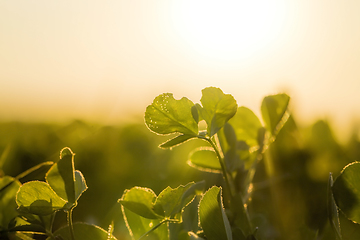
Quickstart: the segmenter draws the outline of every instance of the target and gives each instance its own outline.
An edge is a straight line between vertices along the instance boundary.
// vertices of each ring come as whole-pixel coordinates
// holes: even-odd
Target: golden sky
[[[134,110],[142,113],[155,96],[164,92],[173,92],[176,98],[186,96],[195,102],[199,102],[202,87],[216,86],[235,97],[240,105],[244,105],[258,112],[261,100],[266,95],[284,91],[292,96],[294,110],[299,119],[326,117],[337,123],[348,124],[354,116],[360,118],[360,1],[354,0],[276,0],[272,1],[258,0],[251,1],[175,0],[50,0],[1,0],[0,8],[0,120],[49,121],[81,118],[111,123],[130,114]]]

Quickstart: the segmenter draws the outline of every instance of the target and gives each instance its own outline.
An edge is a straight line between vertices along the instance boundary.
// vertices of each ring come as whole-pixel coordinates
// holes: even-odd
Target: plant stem
[[[52,227],[55,217],[55,213],[54,213],[50,215],[50,219],[49,224],[45,224],[47,223],[47,221],[44,216],[39,215],[39,217],[43,225],[44,227],[45,225],[44,231],[45,229],[46,234],[54,238],[54,236],[52,232]]]
[[[225,181],[226,184],[228,189],[229,189],[231,197],[233,197],[235,194],[235,190],[230,182],[230,180],[228,174],[226,170],[225,162],[223,157],[221,157],[220,153],[215,143],[209,138],[204,138],[204,140],[205,140],[210,143],[210,144],[214,150],[219,160]]]
[[[46,161],[48,162],[44,162],[37,165],[29,169],[28,169],[25,171],[16,176],[15,179],[20,180],[20,179],[25,177],[31,173],[39,169],[43,166],[49,166],[54,164],[54,162],[50,161]]]
[[[71,239],[71,240],[75,240],[74,230],[73,228],[72,213],[73,209],[77,206],[76,205],[75,203],[69,210],[67,213],[68,223]]]
[[[41,163],[23,172],[18,175],[12,180],[7,184],[4,186],[0,188],[0,192],[7,188],[8,187],[16,180],[20,180],[20,179],[25,177],[33,172],[37,170],[43,166],[50,165],[54,164],[54,162],[49,161],[47,162]]]

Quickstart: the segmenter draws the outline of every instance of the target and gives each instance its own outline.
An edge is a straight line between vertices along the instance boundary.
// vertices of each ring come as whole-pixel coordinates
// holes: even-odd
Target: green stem
[[[35,171],[39,169],[43,166],[49,166],[54,164],[54,162],[50,161],[46,162],[44,162],[37,165],[21,173],[15,177],[15,179],[20,180],[20,179],[25,177]]]
[[[76,206],[76,204],[74,204],[69,210],[67,213],[67,217],[68,223],[71,239],[71,240],[75,240],[74,230],[73,226],[72,215],[73,210]]]
[[[230,182],[229,176],[227,172],[224,160],[220,154],[220,152],[217,147],[215,143],[209,138],[204,138],[204,140],[206,140],[211,145],[215,152],[219,160],[220,165],[222,170],[226,185],[230,192],[230,195],[233,197],[235,194],[235,190]]]
[[[21,173],[14,178],[14,180],[12,180],[7,184],[1,188],[0,187],[0,192],[2,191],[11,185],[14,181],[15,180],[20,180],[20,179],[25,177],[35,171],[39,169],[43,166],[50,165],[54,164],[54,162],[49,161],[47,162],[41,163]]]
[[[214,150],[219,160],[223,174],[225,181],[226,184],[229,190],[231,196],[231,200],[232,204],[239,201],[241,202],[241,208],[242,212],[241,214],[246,218],[242,219],[244,220],[246,225],[247,225],[247,233],[248,235],[253,233],[253,230],[249,214],[246,206],[245,206],[242,193],[238,193],[236,192],[234,184],[233,179],[228,178],[230,177],[226,169],[225,162],[224,158],[222,157],[218,148],[214,141],[208,138],[202,138],[205,140],[209,143]],[[237,199],[237,196],[241,197],[239,198],[241,199]]]
[[[49,224],[47,224],[48,220],[44,218],[46,217],[44,216],[39,215],[39,217],[42,223],[45,228],[44,229],[47,235],[52,237],[53,239],[54,237],[54,236],[52,232],[52,227],[55,217],[55,213],[54,213],[50,215],[50,219]]]

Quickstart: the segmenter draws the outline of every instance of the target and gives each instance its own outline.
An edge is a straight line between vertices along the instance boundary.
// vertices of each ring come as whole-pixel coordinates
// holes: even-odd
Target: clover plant
[[[47,162],[39,165],[16,178],[6,177],[1,179],[0,186],[2,216],[3,216],[0,234],[6,235],[11,239],[36,239],[36,235],[45,235],[47,240],[55,240],[59,239],[66,240],[79,240],[116,239],[111,234],[97,226],[84,223],[77,223],[73,224],[72,214],[82,193],[86,191],[87,187],[85,179],[82,173],[74,168],[74,154],[71,149],[66,147],[60,151],[60,159],[57,163]],[[50,166],[45,177],[45,181],[30,181],[21,185],[18,179],[44,166]],[[57,211],[63,211],[67,213],[67,226],[52,232],[52,226],[55,215]]]
[[[186,183],[175,188],[167,187],[157,195],[153,190],[143,187],[135,187],[125,190],[118,201],[122,208],[123,217],[132,239],[173,240],[257,240],[257,227],[248,209],[251,204],[252,184],[257,167],[270,145],[275,141],[278,134],[290,115],[289,108],[290,97],[285,94],[270,95],[264,98],[261,105],[262,121],[249,109],[238,105],[232,95],[223,93],[221,89],[213,87],[202,89],[202,96],[199,103],[194,103],[186,97],[176,100],[171,93],[160,94],[145,110],[145,124],[153,132],[160,135],[172,134],[170,139],[160,144],[159,148],[170,149],[193,139],[204,141],[204,146],[195,149],[189,153],[188,164],[201,171],[206,171],[223,175],[223,184],[215,185],[207,189],[204,181]],[[82,173],[74,168],[74,154],[71,149],[66,147],[60,151],[60,159],[56,162],[44,162],[28,170],[16,177],[5,176],[0,178],[0,239],[20,239],[29,240],[38,238],[50,240],[107,240],[116,239],[113,235],[114,224],[110,225],[107,231],[95,225],[84,223],[73,223],[73,211],[82,195],[87,189],[86,181]],[[350,220],[356,223],[360,223],[360,163],[356,162],[346,166],[334,181],[330,172],[328,184],[328,219],[334,235],[338,239],[343,239],[339,216],[339,210]],[[30,181],[23,184],[18,180],[40,169],[46,169],[45,181]],[[55,214],[60,211],[67,212],[67,226],[52,231]],[[315,234],[311,239],[321,239],[321,235]]]
[[[179,100],[174,99],[173,94],[169,93],[162,94],[155,98],[152,104],[146,108],[145,117],[145,123],[150,130],[161,135],[176,134],[175,136],[161,144],[159,148],[173,148],[192,139],[199,139],[205,141],[208,145],[195,149],[189,155],[189,165],[202,171],[206,171],[223,174],[225,186],[214,186],[209,189],[196,192],[192,191],[190,196],[188,190],[181,193],[178,189],[183,189],[190,184],[197,185],[193,183],[170,190],[166,189],[157,196],[149,189],[135,188],[125,191],[122,198],[118,201],[123,205],[123,214],[131,235],[135,239],[205,239],[213,240],[222,239],[256,239],[256,226],[253,226],[247,209],[251,193],[251,185],[257,163],[261,160],[264,152],[272,142],[289,116],[288,106],[290,98],[285,94],[281,94],[265,97],[262,104],[261,109],[264,125],[252,111],[245,107],[239,107],[233,96],[229,94],[224,94],[220,88],[209,87],[202,90],[202,96],[199,103],[194,104],[190,99],[184,97]],[[175,214],[164,214],[170,203],[177,205],[169,207],[176,210]],[[176,200],[185,197],[191,201],[187,204],[182,201]],[[206,126],[203,130],[200,126],[200,122],[204,122]],[[166,194],[171,196],[160,198]],[[189,220],[193,224],[188,224]]]

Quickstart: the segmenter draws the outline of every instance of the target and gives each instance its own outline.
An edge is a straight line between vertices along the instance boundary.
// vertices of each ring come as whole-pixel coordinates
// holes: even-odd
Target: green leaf
[[[348,165],[343,169],[341,173],[337,178],[334,183],[332,189],[335,201],[337,205],[346,216],[349,219],[356,223],[360,223],[360,162],[355,162]]]
[[[67,202],[58,196],[51,188],[48,183],[37,181],[31,181],[21,186],[17,194],[16,198],[16,202],[18,206],[21,211],[26,211],[26,212],[38,215],[48,215],[53,213],[64,208]]]
[[[173,237],[179,233],[183,236],[183,223],[181,220],[181,214],[185,212],[184,209],[190,205],[196,208],[192,208],[196,214],[197,212],[197,205],[191,205],[190,201],[194,200],[194,196],[202,192],[204,187],[204,182],[200,182],[196,183],[192,182],[184,186],[180,186],[174,189],[168,187],[161,192],[157,198],[155,194],[151,189],[136,187],[125,191],[122,197],[119,201],[122,205],[122,209],[124,218],[130,233],[132,237],[144,239],[154,239],[167,239],[169,235],[167,231],[170,226],[175,232],[171,232]],[[188,213],[184,218],[189,219],[190,217]],[[195,220],[197,225],[197,215],[196,216]]]
[[[158,219],[156,218],[162,219],[162,217],[156,214],[153,210],[153,203],[156,199],[156,195],[151,189],[138,187],[134,187],[129,190],[125,190],[125,191],[122,197],[119,201],[124,207],[137,214],[145,218],[152,219]]]
[[[162,216],[169,217],[181,211],[183,202],[182,203],[184,193],[195,183],[191,182],[193,183],[189,183],[185,186],[181,185],[174,189],[170,187],[165,188],[159,195],[157,198],[155,203],[153,209],[156,213]]]
[[[244,141],[251,147],[258,145],[257,139],[259,130],[262,126],[260,121],[256,115],[249,109],[245,107],[239,107],[234,117],[229,120],[229,123],[233,128],[234,129],[237,141]]]
[[[186,206],[194,197],[196,195],[203,194],[205,187],[205,182],[204,180],[199,182],[193,183],[194,182],[188,183],[188,185],[191,184],[191,186],[183,193],[181,201],[181,206],[182,208]]]
[[[183,135],[176,136],[176,137],[169,140],[163,143],[158,147],[162,148],[170,148],[176,146],[189,140],[195,137],[196,136],[185,134],[181,134]]]
[[[234,116],[237,110],[237,104],[235,100],[232,95],[228,94],[224,94],[221,89],[213,87],[209,87],[202,90],[202,95],[201,102],[203,107],[198,109],[202,118],[207,124],[207,131],[210,137],[212,136],[220,130],[228,120]]]
[[[199,229],[198,218],[199,220],[198,213],[198,208],[199,204],[205,185],[205,181],[201,181],[191,185],[183,194],[181,198],[181,203],[179,206],[179,210],[181,210],[181,215],[175,215],[182,221],[176,222],[169,222],[169,229],[170,239],[189,240],[188,232],[190,231],[197,232]]]
[[[196,122],[198,123],[203,120],[206,120],[202,117],[201,112],[203,111],[202,106],[198,103],[196,103],[192,108],[193,113],[194,111],[193,115]],[[195,111],[196,109],[196,113]]]
[[[193,167],[203,171],[214,172],[220,173],[221,171],[221,166],[218,158],[215,152],[212,148],[208,147],[200,147],[191,152],[189,156],[188,164]]]
[[[108,232],[101,228],[97,226],[84,223],[75,223],[73,226],[75,239],[78,240],[105,240],[107,239],[115,240],[117,239],[113,236],[110,237],[112,238],[108,238]],[[54,234],[55,238],[50,237],[46,239],[49,240],[54,240],[59,239],[60,236],[62,240],[72,240],[71,236],[70,235],[70,231],[68,226],[66,226],[54,232]]]
[[[55,192],[55,193],[66,201],[69,202],[68,207],[70,207],[76,203],[83,192],[87,190],[86,182],[84,177],[80,171],[75,170],[74,165],[74,158],[75,154],[70,150],[72,149],[65,147],[60,152],[60,160],[51,167],[47,173],[45,177],[46,181]]]
[[[183,209],[182,214],[182,220],[183,228],[188,231],[190,231],[197,232],[199,229],[198,218],[198,208],[200,200],[201,195],[196,195],[194,199]]]
[[[132,239],[153,240],[165,240],[169,239],[168,236],[168,231],[167,224],[162,224],[158,227],[157,227],[160,223],[160,219],[153,219],[145,218],[133,212],[128,209],[123,205],[122,207],[123,217]],[[154,230],[155,226],[157,228]]]
[[[191,107],[191,112],[194,119],[196,123],[199,123],[200,119],[201,121],[198,110],[198,106],[196,106],[200,104],[195,104],[195,105]]]
[[[267,129],[272,135],[274,137],[276,136],[289,117],[288,108],[290,98],[288,95],[284,94],[279,94],[277,95],[273,95],[265,97],[262,102],[261,109],[262,116],[265,123],[265,125]]]
[[[180,133],[195,136],[198,134],[198,122],[194,119],[192,107],[194,106],[193,102],[188,99],[184,97],[179,100],[174,100],[173,94],[169,93],[165,93],[160,95],[154,99],[153,103],[146,108],[145,117],[145,122],[148,128],[156,133],[161,134]]]
[[[60,160],[51,167],[47,173],[45,178],[47,182],[56,193],[59,196],[68,202],[72,204],[76,202],[75,191],[75,181],[74,154],[70,148],[63,148],[60,153]]]
[[[88,188],[84,177],[82,173],[80,171],[76,170],[75,173],[75,201],[77,201],[79,199],[83,192],[85,192],[87,189]]]
[[[232,240],[232,234],[230,224],[225,213],[225,210],[223,206],[222,197],[222,189],[216,186],[214,186],[206,192],[200,202],[199,209],[199,213],[200,223],[205,235],[208,240]]]
[[[227,168],[230,172],[234,171],[240,167],[245,164],[246,169],[249,169],[253,164],[256,155],[254,149],[258,149],[258,131],[262,128],[261,124],[259,120],[252,111],[244,107],[240,107],[237,112],[235,116],[229,120],[229,122],[225,124],[224,128],[218,132],[218,137],[222,150],[224,154],[225,161]]]
[[[21,185],[21,183],[17,180],[9,176],[5,176],[5,177],[0,178],[0,190],[1,188],[0,195],[0,229],[7,229],[9,222],[19,214],[16,210],[17,205],[16,204],[16,200],[15,202],[17,192],[19,189]]]
[[[328,190],[327,188],[328,196],[327,200],[328,202],[328,216],[330,223],[330,224],[336,235],[338,239],[342,240],[340,225],[339,214],[338,209],[335,202],[331,189],[333,185],[333,178],[331,173],[329,174],[328,185]]]

